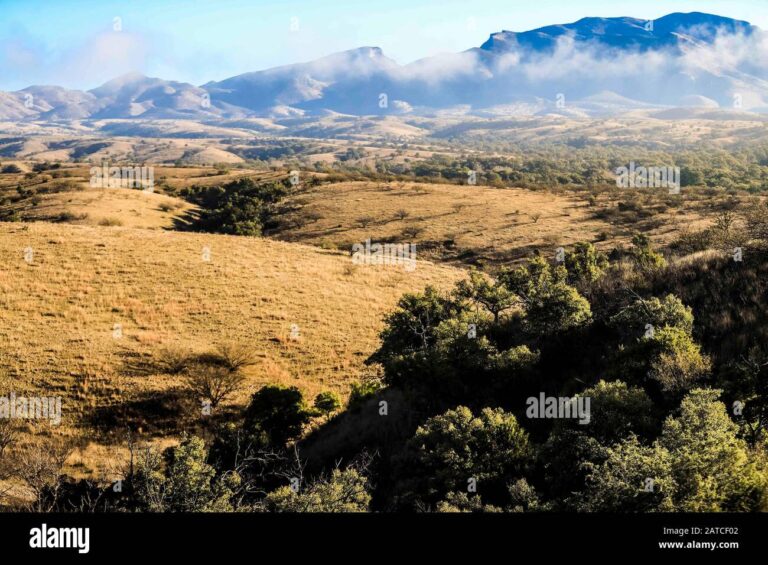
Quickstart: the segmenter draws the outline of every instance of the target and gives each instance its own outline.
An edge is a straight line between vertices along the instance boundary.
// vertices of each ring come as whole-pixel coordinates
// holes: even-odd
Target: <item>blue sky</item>
[[[757,8],[765,0],[475,0],[205,0],[0,0],[0,90],[14,90],[33,84],[57,84],[72,88],[90,89],[125,72],[138,71],[148,75],[200,84],[250,71],[317,58],[324,55],[365,45],[381,47],[386,55],[402,63],[443,52],[456,52],[480,45],[490,33],[504,29],[522,31],[549,24],[570,22],[585,16],[629,16],[650,19],[675,11],[702,11],[746,20],[768,30],[768,6]]]

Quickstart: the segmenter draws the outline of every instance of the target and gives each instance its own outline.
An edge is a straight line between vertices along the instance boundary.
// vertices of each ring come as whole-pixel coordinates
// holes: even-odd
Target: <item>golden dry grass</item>
[[[152,413],[170,393],[184,385],[184,378],[157,370],[155,362],[166,347],[202,354],[221,344],[246,344],[254,350],[259,362],[245,370],[246,387],[226,405],[245,404],[249,395],[265,384],[298,385],[309,399],[324,389],[345,393],[367,370],[362,362],[377,348],[383,317],[405,292],[422,290],[429,283],[446,289],[464,274],[461,270],[420,261],[414,273],[399,267],[353,265],[347,253],[351,244],[367,240],[416,242],[420,260],[427,257],[457,262],[500,261],[522,257],[531,251],[595,240],[602,231],[612,236],[598,245],[605,248],[627,239],[626,233],[608,220],[594,219],[595,209],[616,207],[615,199],[600,194],[597,206],[588,206],[585,195],[469,186],[404,183],[347,182],[308,188],[288,199],[287,205],[294,208],[278,236],[289,241],[167,231],[192,206],[171,196],[128,189],[88,189],[88,167],[65,164],[63,178],[83,189],[40,194],[34,207],[27,197],[17,203],[24,219],[51,217],[65,212],[79,219],[71,223],[0,223],[0,370],[16,392],[62,396],[65,424],[54,431],[61,435],[80,435],[88,440],[70,459],[68,472],[76,476],[94,476],[111,469],[107,463],[125,456],[123,415],[145,410],[150,434],[163,445],[173,441],[181,425]],[[232,170],[225,173],[202,167],[156,167],[155,179],[172,190],[195,184],[222,183],[244,174],[264,179],[284,179],[285,171]],[[685,206],[661,214],[659,225],[650,235],[669,240],[681,229],[706,221],[700,210]],[[0,195],[13,195],[25,175],[0,175]],[[105,435],[90,427],[100,417],[99,426],[112,426]],[[24,261],[27,247],[33,251],[32,262]],[[292,325],[298,327],[298,339],[291,339]],[[204,247],[210,249],[210,261],[203,260]]]
[[[164,195],[133,189],[109,188],[90,188],[82,191],[40,195],[40,202],[32,207],[27,207],[23,214],[24,220],[37,220],[60,217],[64,214],[69,214],[71,218],[67,222],[86,225],[120,226],[151,229],[172,229],[177,221],[183,221],[184,216],[196,207],[184,201]]]
[[[610,197],[603,195],[596,206],[589,205],[585,194],[517,189],[500,189],[476,186],[407,183],[346,182],[313,187],[288,200],[295,208],[276,237],[290,241],[298,241],[331,248],[346,249],[369,238],[374,241],[415,242],[422,253],[447,261],[500,263],[517,260],[537,250],[547,253],[561,246],[566,247],[578,241],[589,241],[604,249],[629,241],[633,226],[622,226],[595,217],[595,213],[603,207],[617,208],[616,198],[633,196],[625,192]],[[671,241],[680,229],[706,224],[701,213],[683,203],[682,207],[657,215],[657,228],[642,230],[656,241]]]
[[[172,196],[174,191],[194,185],[204,185],[223,184],[244,176],[254,177],[266,181],[283,179],[288,172],[260,171],[249,169],[218,170],[211,167],[154,167],[155,186],[152,192],[131,188],[94,188],[90,186],[90,165],[65,164],[59,169],[39,174],[28,180],[24,174],[0,174],[0,212],[15,212],[22,221],[50,221],[84,225],[119,226],[152,229],[172,229],[186,223],[186,216],[197,208],[182,199]],[[35,192],[34,196],[18,199],[16,186]],[[19,162],[19,166],[27,170],[31,169],[31,164]]]
[[[412,274],[399,267],[353,266],[347,256],[302,245],[253,238],[145,230],[120,227],[109,228],[38,223],[0,225],[0,260],[5,267],[0,273],[0,365],[19,391],[62,395],[66,422],[73,425],[99,408],[158,393],[181,384],[181,377],[152,372],[140,375],[128,368],[139,362],[150,366],[163,347],[178,347],[201,354],[221,343],[248,344],[259,356],[257,365],[246,370],[247,386],[235,401],[244,403],[246,395],[269,383],[296,384],[310,396],[328,388],[344,393],[363,371],[363,360],[376,349],[383,316],[404,292],[420,290],[428,284],[448,287],[462,274],[457,270],[420,262]],[[24,249],[33,250],[32,263],[25,262]],[[299,328],[299,339],[290,338],[293,323]],[[204,248],[210,249],[210,261],[204,261]]]

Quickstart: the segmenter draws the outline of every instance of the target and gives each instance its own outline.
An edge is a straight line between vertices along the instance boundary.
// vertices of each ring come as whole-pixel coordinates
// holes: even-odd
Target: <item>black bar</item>
[[[725,560],[738,556],[764,554],[768,548],[768,516],[764,514],[652,514],[630,515],[582,514],[291,514],[13,514],[0,514],[0,536],[4,554],[62,558],[74,561],[109,558],[186,557],[192,558],[254,555],[256,562],[279,560],[281,553],[290,563],[300,556],[320,560],[339,553],[364,559],[390,556],[396,560],[417,555],[455,557],[458,552],[467,552],[476,558],[475,562],[499,561],[498,555],[514,556],[539,555],[545,562],[556,554],[584,559],[595,556],[635,557],[645,555],[693,556],[697,558],[709,554]],[[34,549],[30,547],[30,530],[44,524],[49,528],[89,527],[89,552],[81,555],[76,548]],[[685,546],[712,542],[734,544],[739,546],[708,548]],[[681,542],[681,548],[661,548],[660,543]]]

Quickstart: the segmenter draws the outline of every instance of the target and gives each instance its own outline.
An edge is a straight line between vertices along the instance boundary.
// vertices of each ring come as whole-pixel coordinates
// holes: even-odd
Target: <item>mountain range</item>
[[[571,117],[618,114],[636,109],[692,107],[737,109],[755,112],[768,112],[768,34],[747,22],[696,12],[670,14],[653,21],[630,18],[584,18],[574,23],[548,26],[525,32],[501,31],[493,34],[479,47],[462,52],[436,55],[403,66],[384,55],[379,47],[361,47],[307,62],[252,72],[199,86],[132,73],[114,79],[90,91],[69,90],[58,86],[32,86],[16,92],[0,92],[0,121],[56,121],[98,119],[186,119],[199,120],[262,117],[297,117],[336,113],[358,115],[469,113],[480,115],[566,115]]]

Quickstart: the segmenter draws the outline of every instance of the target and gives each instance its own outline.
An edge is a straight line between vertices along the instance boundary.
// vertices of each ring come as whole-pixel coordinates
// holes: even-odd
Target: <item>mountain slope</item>
[[[569,24],[554,25],[523,32],[502,31],[493,34],[479,47],[459,53],[441,54],[401,66],[384,55],[379,47],[361,47],[306,62],[247,73],[198,87],[187,83],[151,78],[135,73],[122,76],[88,92],[71,91],[57,87],[33,87],[0,97],[0,120],[123,119],[237,119],[255,117],[282,118],[317,115],[329,111],[354,115],[383,115],[425,113],[461,107],[494,112],[503,107],[516,114],[556,114],[574,116],[608,115],[655,106],[676,107],[690,106],[692,100],[707,100],[707,104],[729,109],[763,111],[768,108],[768,43],[765,32],[747,22],[695,12],[670,14],[651,22],[631,17],[610,18],[588,17]]]
[[[31,110],[39,113],[39,117],[43,119],[62,120],[81,119],[89,117],[99,108],[99,102],[97,97],[90,93],[77,90],[66,89],[58,86],[39,86],[35,85],[14,93],[21,101],[28,101]]]
[[[595,42],[601,45],[626,50],[631,49],[646,50],[678,47],[680,42],[697,43],[711,43],[719,32],[729,34],[750,34],[758,29],[747,22],[704,13],[694,12],[689,14],[674,13],[655,20],[645,20],[629,17],[609,18],[589,17],[570,24],[548,26],[521,33],[506,31],[492,34],[480,49],[492,52],[507,52],[515,50],[553,51],[562,38],[569,38],[579,42]]]
[[[393,74],[397,73],[399,67],[396,62],[384,56],[379,47],[362,47],[338,53],[309,62],[279,67],[257,72],[243,74],[220,82],[212,82],[204,85],[215,105],[226,104],[247,108],[257,112],[266,112],[277,106],[316,108],[322,107],[341,112],[352,110],[356,113],[374,106],[378,103],[379,84],[387,84]],[[321,100],[323,104],[312,104]]]
[[[220,111],[211,105],[206,91],[191,84],[152,78],[136,73],[132,73],[112,80],[89,92],[99,100],[100,109],[91,117],[98,118],[126,118],[137,117],[146,118],[161,117],[165,118],[200,117],[211,117],[221,115]]]

